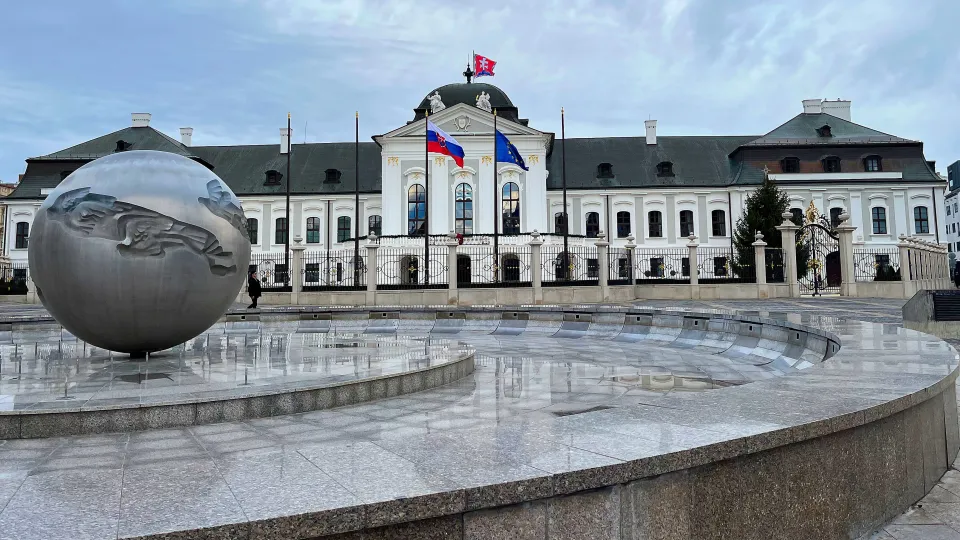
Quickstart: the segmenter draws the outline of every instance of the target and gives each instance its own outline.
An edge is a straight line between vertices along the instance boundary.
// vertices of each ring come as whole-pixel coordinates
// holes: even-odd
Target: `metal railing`
[[[597,285],[599,281],[599,266],[598,251],[595,245],[586,245],[580,246],[570,245],[568,251],[564,252],[562,244],[544,244],[541,248],[541,257],[540,266],[542,274],[542,282],[544,286],[573,285]]]
[[[700,283],[756,283],[756,271],[753,256],[748,260],[738,260],[736,251],[729,247],[705,247],[697,249],[698,265],[698,278]]]
[[[506,287],[531,286],[533,277],[531,259],[532,254],[530,246],[513,244],[500,245],[496,254],[492,245],[472,245],[466,244],[457,247],[456,279],[458,287]],[[539,269],[539,261],[535,268]]]
[[[854,248],[854,272],[856,281],[860,282],[875,281],[899,281],[901,277],[901,269],[899,257],[899,248]]]
[[[354,249],[344,249],[325,251],[304,251],[302,255],[301,280],[302,291],[346,290],[360,290],[365,288],[366,264],[366,248],[361,248],[359,258],[355,257]]]
[[[608,285],[631,285],[633,269],[631,263],[631,251],[624,248],[616,248],[610,247],[608,250]]]
[[[766,279],[767,283],[785,283],[786,279],[785,275],[784,252],[782,248],[775,248],[767,247],[765,250],[765,265]]]
[[[635,271],[636,283],[659,282],[689,283],[690,276],[689,253],[688,248],[645,248],[636,250]]]
[[[14,262],[7,264],[0,265],[0,295],[22,295],[27,293],[28,262]]]
[[[248,272],[256,272],[257,277],[261,284],[261,288],[265,291],[288,291],[292,290],[288,268],[286,267],[285,258],[283,253],[252,253],[250,259],[250,266]],[[291,252],[289,259],[292,266],[293,255]]]
[[[448,286],[448,278],[449,270],[447,266],[448,248],[444,245],[431,245],[429,249],[429,267],[426,263],[422,246],[418,249],[403,247],[380,247],[377,256],[377,289],[382,290],[415,289],[426,288],[444,288]]]

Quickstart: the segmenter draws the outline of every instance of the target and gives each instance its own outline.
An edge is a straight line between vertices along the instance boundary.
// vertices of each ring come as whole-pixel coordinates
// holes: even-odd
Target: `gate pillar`
[[[839,249],[841,265],[841,279],[840,294],[843,296],[857,296],[857,286],[854,269],[853,236],[856,227],[849,224],[850,214],[844,210],[839,216],[841,223],[835,229],[839,236]]]
[[[781,239],[784,261],[783,260],[785,278],[785,282],[789,287],[790,293],[790,297],[800,297],[800,290],[797,273],[796,250],[796,231],[800,228],[792,222],[792,213],[785,211],[782,215],[784,222],[775,228],[781,232]]]

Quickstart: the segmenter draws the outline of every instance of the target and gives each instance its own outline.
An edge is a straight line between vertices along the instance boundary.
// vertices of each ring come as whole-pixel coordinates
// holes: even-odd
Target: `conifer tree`
[[[783,222],[782,214],[788,210],[790,200],[765,173],[763,182],[759,188],[746,198],[744,212],[738,221],[734,233],[734,260],[732,264],[734,271],[741,276],[751,275],[754,264],[754,249],[755,233],[759,231],[763,236],[763,240],[769,248],[782,248],[781,232],[775,228]],[[798,248],[798,260],[803,259],[802,267],[798,264],[798,270],[806,270],[806,255],[800,253],[804,249]],[[768,280],[772,278],[770,268],[766,268]],[[771,260],[768,255],[768,267]]]

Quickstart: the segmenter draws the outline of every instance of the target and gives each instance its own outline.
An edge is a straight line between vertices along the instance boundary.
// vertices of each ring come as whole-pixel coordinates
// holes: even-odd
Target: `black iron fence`
[[[301,277],[302,291],[348,290],[360,290],[366,287],[366,249],[362,247],[358,258],[352,249],[347,249],[324,251],[305,251],[302,258]]]
[[[631,264],[631,251],[624,248],[614,248],[608,248],[608,263],[609,267],[608,274],[608,285],[629,285],[632,280],[633,268]]]
[[[27,293],[27,286],[28,266],[28,262],[15,262],[8,264],[0,265],[0,295],[22,295]]]
[[[856,281],[899,281],[901,277],[901,267],[899,257],[899,248],[854,248],[854,272]]]
[[[599,264],[598,251],[595,245],[568,246],[568,250],[564,252],[562,244],[544,244],[541,248],[541,259],[542,285],[547,286],[572,285],[597,285],[599,281]]]
[[[429,260],[424,254],[423,248],[418,249],[407,247],[379,247],[377,255],[377,289],[382,290],[415,289],[430,288],[444,288],[448,286],[448,248],[443,245],[431,245],[429,249]]]
[[[768,248],[765,248],[765,265],[766,279],[767,283],[783,283],[786,281],[785,276],[784,253],[782,248]]]
[[[276,292],[291,291],[292,289],[290,278],[290,273],[283,253],[251,253],[249,272],[255,272],[263,290],[266,291]],[[289,256],[289,264],[292,266],[293,256],[292,251]]]
[[[698,265],[698,279],[700,283],[756,283],[755,261],[752,255],[748,260],[738,260],[736,251],[728,247],[706,247],[697,249]]]
[[[465,243],[457,248],[456,278],[458,287],[508,287],[531,286],[533,277],[531,259],[532,255],[530,245],[498,245],[496,251],[493,245],[473,245]],[[535,268],[539,269],[539,261]]]
[[[662,283],[666,282],[677,283],[689,283],[690,275],[689,248],[645,248],[636,250],[635,278],[637,283]]]

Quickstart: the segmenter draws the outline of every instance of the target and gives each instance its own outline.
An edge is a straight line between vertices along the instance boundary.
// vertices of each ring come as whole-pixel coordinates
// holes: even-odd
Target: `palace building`
[[[390,237],[421,234],[493,234],[495,218],[501,235],[563,232],[563,177],[566,173],[569,234],[595,237],[602,230],[614,247],[623,246],[631,235],[638,247],[683,247],[694,234],[702,247],[728,247],[746,197],[768,174],[788,195],[795,213],[812,205],[835,221],[843,210],[850,213],[856,243],[892,247],[901,233],[940,242],[939,208],[943,208],[943,182],[925,158],[922,143],[881,132],[852,121],[850,101],[803,100],[803,110],[765,134],[712,136],[660,136],[656,120],[646,120],[635,137],[560,138],[558,134],[538,130],[502,90],[490,84],[467,82],[446,85],[430,91],[396,129],[360,144],[357,170],[354,142],[291,144],[291,134],[284,128],[275,144],[223,146],[193,146],[193,128],[181,128],[179,141],[150,127],[150,114],[134,113],[129,127],[27,161],[26,171],[15,190],[5,200],[5,255],[13,262],[26,260],[30,225],[45,195],[77,168],[103,155],[130,150],[158,150],[181,154],[204,164],[225,181],[242,201],[255,254],[283,252],[286,236],[301,237],[308,251],[351,248],[355,229],[354,188],[359,181],[359,233]],[[425,120],[427,113],[431,121],[456,139],[466,152],[462,168],[447,156],[431,154],[425,161]],[[493,109],[497,110],[497,127],[517,148],[528,168],[494,162]],[[285,192],[288,179],[291,184],[290,216],[286,215]],[[429,223],[423,223],[429,202]],[[290,179],[286,178],[289,151]]]

